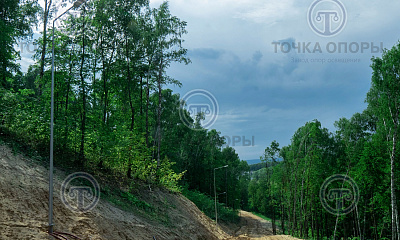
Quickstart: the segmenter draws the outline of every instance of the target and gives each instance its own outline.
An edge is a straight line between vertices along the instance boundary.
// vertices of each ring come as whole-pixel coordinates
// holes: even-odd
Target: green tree
[[[187,49],[183,48],[182,44],[183,42],[182,35],[186,33],[186,22],[182,21],[170,13],[168,3],[164,2],[160,7],[152,10],[153,32],[154,30],[151,47],[154,52],[154,63],[157,69],[157,74],[156,78],[158,94],[157,121],[156,139],[157,143],[157,166],[159,167],[160,163],[160,159],[162,134],[161,130],[162,98],[162,86],[165,84],[172,83],[179,86],[182,84],[178,81],[164,75],[166,68],[169,67],[172,62],[183,62],[187,64],[191,61],[186,57]]]
[[[386,135],[388,142],[391,142],[390,150],[391,154],[390,154],[391,198],[391,209],[392,231],[392,239],[400,239],[399,219],[397,207],[395,167],[396,169],[395,161],[397,157],[397,149],[399,129],[400,99],[400,42],[389,50],[385,50],[381,58],[377,57],[372,58],[372,62],[371,67],[373,71],[371,86],[367,96],[367,102],[378,119],[378,131],[383,131]]]
[[[32,26],[38,22],[37,17],[37,13],[39,12],[40,8],[36,0],[20,1],[22,0],[4,0],[0,2],[0,46],[1,44],[0,53],[0,87],[9,88],[8,79],[12,78],[13,74],[19,72],[19,65],[15,62],[19,57],[19,53],[14,48],[14,44],[17,44],[17,41],[27,37],[32,33]]]
[[[266,163],[267,179],[268,188],[269,202],[269,206],[272,210],[272,223],[273,233],[275,236],[276,232],[276,218],[275,214],[276,202],[277,200],[274,198],[272,188],[273,185],[271,181],[271,176],[273,173],[273,166],[275,166],[276,165],[280,150],[279,147],[279,143],[278,143],[274,140],[275,141],[271,142],[270,147],[265,148],[264,154],[261,158],[262,161]]]

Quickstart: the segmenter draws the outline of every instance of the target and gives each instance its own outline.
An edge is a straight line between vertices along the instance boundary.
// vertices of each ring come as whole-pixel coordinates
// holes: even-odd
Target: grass
[[[112,184],[113,180],[112,176],[104,176],[101,173],[102,177],[95,175],[101,186],[101,198],[109,202],[115,206],[125,211],[135,213],[141,215],[145,218],[157,221],[169,227],[170,223],[168,213],[162,210],[163,206],[169,204],[166,198],[162,203],[162,207],[152,205],[140,199],[129,191],[122,190],[118,184]],[[33,160],[38,164],[44,167],[48,168],[49,157],[44,157],[48,153],[42,149],[35,148],[17,138],[15,135],[0,127],[0,144],[9,146],[12,150],[14,154],[20,153],[28,157]],[[57,162],[57,168],[63,171],[67,174],[80,170],[73,167],[73,157],[64,155],[63,157],[57,156],[55,151],[55,156],[57,159],[64,159],[64,162]],[[87,169],[84,171],[93,173],[93,169]],[[87,185],[84,181],[80,184]],[[87,186],[91,187],[93,186],[89,185]]]
[[[215,219],[215,204],[214,199],[207,195],[199,192],[195,190],[194,191],[186,189],[182,189],[182,194],[188,198],[191,201],[205,214],[211,219]],[[225,207],[225,205],[220,203],[217,203],[218,215],[218,219],[225,222],[237,222],[239,221],[238,210],[233,210],[235,209]]]
[[[268,217],[261,214],[262,213],[255,212],[251,212],[255,215],[261,218],[270,222],[272,222],[272,219]],[[281,224],[281,220],[279,219],[277,219],[275,220],[277,228],[277,232],[281,231],[282,227]]]
[[[154,207],[151,205],[145,202],[140,200],[134,195],[128,192],[113,188],[110,188],[109,186],[105,186],[101,188],[102,198],[112,203],[117,206],[123,210],[132,212],[136,212],[137,210],[141,210],[145,212],[150,214],[154,212]]]
[[[113,205],[122,210],[127,212],[131,212],[146,219],[160,223],[166,227],[174,227],[170,219],[169,213],[166,209],[170,208],[176,207],[166,199],[157,200],[154,196],[149,196],[154,200],[146,201],[142,200],[137,196],[129,191],[126,191],[114,186],[106,185],[101,188],[101,198],[109,202]]]
[[[265,220],[272,222],[272,219],[261,214],[256,212],[252,212],[253,214]]]

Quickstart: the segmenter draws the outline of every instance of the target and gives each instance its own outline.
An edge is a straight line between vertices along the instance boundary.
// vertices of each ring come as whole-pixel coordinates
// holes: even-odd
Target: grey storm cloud
[[[182,89],[175,90],[183,94],[191,89],[203,88],[213,93],[218,101],[221,113],[216,123],[213,127],[222,132],[222,135],[238,135],[255,136],[257,144],[253,147],[242,147],[237,149],[244,159],[256,158],[271,141],[275,139],[287,146],[294,131],[308,121],[318,119],[333,132],[333,122],[342,117],[350,117],[354,112],[363,111],[365,95],[369,88],[370,78],[369,61],[367,57],[364,62],[355,64],[327,64],[323,65],[296,63],[290,61],[292,57],[303,57],[295,52],[285,55],[277,61],[276,54],[259,50],[254,51],[249,58],[241,58],[232,51],[208,48],[189,49],[189,56],[194,63],[184,67],[178,66],[171,71],[178,79],[187,80]],[[291,41],[295,42],[295,38],[289,38],[280,41]]]

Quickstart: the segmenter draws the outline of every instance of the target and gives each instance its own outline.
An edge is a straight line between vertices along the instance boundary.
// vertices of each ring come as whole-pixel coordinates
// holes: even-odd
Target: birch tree
[[[397,208],[396,192],[395,161],[398,158],[396,153],[397,149],[399,128],[400,100],[400,42],[390,50],[385,50],[381,58],[377,57],[372,58],[372,62],[371,67],[373,71],[371,87],[367,97],[367,101],[378,118],[378,131],[384,131],[387,137],[387,141],[391,144],[389,146],[390,156],[390,174],[391,204],[392,236],[392,240],[400,239],[399,228],[399,222]]]

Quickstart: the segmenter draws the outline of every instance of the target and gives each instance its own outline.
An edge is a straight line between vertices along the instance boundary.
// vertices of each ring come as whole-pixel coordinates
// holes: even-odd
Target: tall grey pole
[[[215,168],[214,169],[214,190],[215,206],[215,212],[216,222],[216,226],[218,226],[218,220],[217,205],[217,201],[216,186],[215,174],[215,170],[228,167],[228,165],[226,165],[221,167]]]
[[[216,189],[215,174],[215,170],[216,170],[214,167],[214,191],[215,205],[215,210],[216,224],[217,227],[218,218],[217,215],[217,208],[216,193]]]
[[[228,207],[227,192],[227,168],[225,168],[225,194],[226,192],[225,197],[226,207]]]
[[[54,38],[54,29],[55,21],[57,20],[66,13],[72,8],[75,7],[75,8],[79,7],[83,2],[84,4],[84,0],[78,0],[68,9],[63,13],[57,17],[53,20],[52,29],[52,63],[51,72],[52,70],[51,77],[51,111],[50,134],[50,158],[49,181],[49,209],[48,222],[49,220],[48,231],[49,233],[53,233],[53,225],[54,227],[53,218],[53,163],[53,153],[54,131],[54,47],[55,43]]]
[[[54,24],[56,19],[54,19],[52,27],[53,27],[52,32],[52,65],[51,86],[51,112],[50,133],[50,158],[49,189],[49,224],[48,229],[49,233],[53,233],[53,180],[53,146],[54,126],[53,128],[54,122]]]

